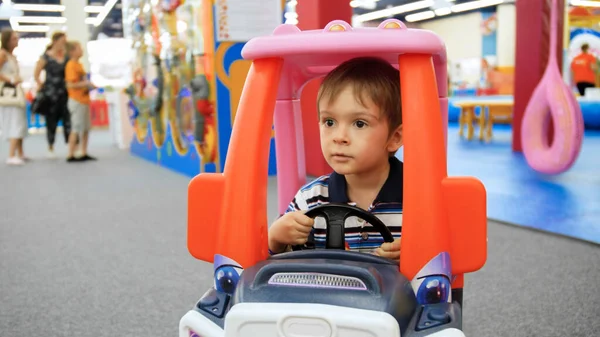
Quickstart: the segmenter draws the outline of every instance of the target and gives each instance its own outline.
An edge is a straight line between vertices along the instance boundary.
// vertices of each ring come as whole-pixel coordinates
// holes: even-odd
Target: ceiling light
[[[389,17],[400,14],[421,9],[428,8],[434,5],[435,1],[433,0],[423,0],[415,2],[402,5],[375,11],[356,16],[354,20],[358,22],[364,22],[382,18]]]
[[[369,10],[374,10],[377,6],[377,1],[379,0],[354,0],[350,1],[350,7],[357,8],[361,8]]]
[[[115,5],[118,0],[108,0],[105,4],[102,11],[101,11],[95,19],[94,26],[99,26],[104,20],[109,13]]]
[[[68,20],[64,17],[40,16],[22,16],[18,17],[11,17],[10,20],[13,21],[13,20],[18,23],[36,23],[59,24],[64,23]]]
[[[500,4],[504,2],[504,0],[476,0],[478,1],[473,1],[452,6],[451,8],[452,12],[462,12],[485,7],[492,6]]]
[[[14,28],[15,31],[20,32],[34,32],[45,33],[50,31],[50,27],[46,25],[19,25],[15,30]]]
[[[413,14],[407,15],[404,19],[408,22],[413,22],[425,20],[435,17],[435,13],[433,11],[429,10],[430,11],[425,11]]]
[[[50,12],[62,12],[66,9],[64,5],[55,5],[33,4],[13,4],[13,8],[24,11],[29,11]]]
[[[572,6],[591,7],[600,7],[600,3],[599,1],[581,0],[571,0],[570,2]]]

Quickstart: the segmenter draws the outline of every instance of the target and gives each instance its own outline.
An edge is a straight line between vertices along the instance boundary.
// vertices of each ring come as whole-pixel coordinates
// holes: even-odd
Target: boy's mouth
[[[344,158],[348,159],[346,158],[352,158],[351,156],[343,153],[333,153],[331,156],[334,158],[340,158],[340,159]]]

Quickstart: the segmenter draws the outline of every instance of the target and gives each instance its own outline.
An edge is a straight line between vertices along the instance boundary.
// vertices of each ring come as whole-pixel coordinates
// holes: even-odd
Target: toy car
[[[241,54],[253,62],[248,75],[235,120],[223,174],[200,174],[191,181],[188,192],[188,249],[195,258],[214,263],[214,285],[180,321],[179,337],[318,337],[349,336],[396,337],[403,336],[462,337],[462,304],[463,274],[480,269],[486,262],[486,192],[482,184],[474,178],[447,177],[446,168],[447,81],[445,46],[438,36],[428,31],[409,29],[399,20],[389,19],[374,28],[353,28],[344,21],[333,21],[322,30],[300,31],[296,26],[280,25],[272,35],[249,40]],[[328,204],[310,209],[306,214],[313,217],[323,216],[327,223],[327,249],[318,250],[296,247],[294,251],[273,256],[268,254],[266,203],[269,144],[274,115],[280,202],[290,202],[291,196],[304,182],[297,178],[303,174],[302,128],[296,117],[300,90],[307,81],[324,75],[345,60],[362,56],[379,56],[400,69],[404,147],[403,223],[400,263],[372,255],[344,250],[343,221],[350,216],[361,217],[378,230],[387,241],[394,240],[385,225],[369,213],[350,205]]]

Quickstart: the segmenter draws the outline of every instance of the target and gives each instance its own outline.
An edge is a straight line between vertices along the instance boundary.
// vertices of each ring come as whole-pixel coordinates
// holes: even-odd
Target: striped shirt
[[[390,171],[387,179],[374,201],[367,211],[379,218],[389,229],[395,238],[401,237],[402,215],[403,168],[403,163],[395,157],[390,157]],[[288,207],[286,213],[295,211],[308,210],[317,206],[330,203],[344,203],[355,206],[356,204],[348,199],[346,181],[344,176],[334,172],[328,175],[322,176],[302,187]],[[345,228],[345,240],[348,248],[353,251],[370,252],[379,247],[384,241],[380,233],[367,222],[357,217],[352,216],[346,219]],[[326,224],[323,218],[317,217],[313,227],[314,242],[315,248],[325,248]]]

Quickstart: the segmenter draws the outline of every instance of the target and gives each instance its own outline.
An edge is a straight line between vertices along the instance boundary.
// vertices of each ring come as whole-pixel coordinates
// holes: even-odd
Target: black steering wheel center
[[[374,215],[360,208],[346,204],[329,203],[315,207],[307,211],[305,215],[312,218],[323,217],[326,223],[326,249],[334,249],[345,250],[345,222],[348,217],[355,216],[364,220],[373,226],[382,236],[385,242],[394,242],[393,235],[385,224]],[[297,245],[291,247],[295,251],[314,248],[307,245]],[[312,239],[312,234],[308,241]]]

